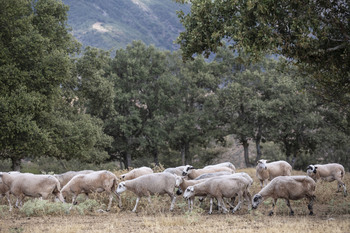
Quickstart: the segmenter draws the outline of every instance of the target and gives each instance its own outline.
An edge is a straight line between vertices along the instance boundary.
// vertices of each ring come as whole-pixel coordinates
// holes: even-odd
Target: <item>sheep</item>
[[[195,178],[194,180],[208,179],[209,178],[220,176],[227,175],[231,175],[232,173],[233,172],[222,171],[222,172],[206,173],[203,174]]]
[[[186,165],[186,166],[183,171],[182,175],[184,176],[188,176],[189,179],[194,179],[203,174],[207,173],[211,173],[223,171],[231,172],[231,174],[235,172],[231,169],[231,168],[219,166],[218,167],[214,167],[205,169],[194,169],[194,167],[190,165]]]
[[[1,177],[0,179],[0,197],[6,196],[7,200],[9,204],[9,211],[12,211],[12,206],[10,198],[10,190],[9,186],[8,186],[3,183]],[[20,172],[14,171],[12,172],[7,172],[10,174],[20,174]]]
[[[119,200],[119,206],[121,209],[121,201],[120,196],[115,193],[116,188],[118,181],[116,175],[111,172],[105,170],[101,170],[86,174],[80,174],[75,176],[62,188],[61,192],[62,196],[66,199],[69,195],[73,195],[72,202],[73,205],[76,204],[76,197],[81,193],[85,193],[87,198],[89,193],[96,192],[100,193],[104,191],[109,195],[109,201],[107,209],[108,212],[110,210],[113,197],[113,194],[116,195]]]
[[[256,209],[261,202],[265,199],[270,197],[273,198],[273,204],[272,209],[269,213],[269,217],[273,215],[275,206],[278,198],[285,199],[286,203],[290,210],[290,215],[294,215],[294,211],[292,209],[290,204],[290,200],[298,200],[304,198],[310,199],[309,200],[308,208],[310,212],[309,215],[313,215],[313,202],[315,199],[315,191],[316,185],[315,181],[311,178],[307,176],[280,176],[275,178],[266,186],[258,193],[254,195],[252,202],[253,209]]]
[[[256,175],[260,182],[261,188],[265,185],[267,184],[268,180],[270,181],[274,178],[278,176],[291,176],[292,168],[292,166],[288,163],[284,161],[277,161],[269,163],[265,163],[268,161],[263,159],[258,161],[258,165],[256,167]]]
[[[203,168],[205,169],[217,167],[226,167],[230,168],[235,172],[236,169],[234,165],[230,162],[225,162],[221,163],[213,165],[208,165]]]
[[[185,199],[189,199],[195,196],[210,196],[210,207],[209,214],[213,213],[212,212],[212,203],[213,203],[212,199],[213,197],[217,199],[219,208],[222,207],[224,213],[227,213],[228,211],[225,206],[223,198],[232,198],[238,195],[239,201],[236,207],[232,211],[233,214],[239,208],[240,208],[242,197],[244,193],[247,188],[247,184],[243,179],[242,177],[237,176],[235,177],[217,177],[208,179],[200,183],[193,186],[189,186],[185,191],[184,195],[183,195]]]
[[[10,191],[17,199],[16,203],[16,207],[22,206],[22,201],[25,196],[36,197],[40,197],[46,200],[50,194],[54,194],[61,202],[65,202],[60,192],[61,189],[59,181],[52,175],[36,175],[29,173],[17,173],[13,174],[5,173],[0,174],[0,178],[2,178],[3,183],[8,186]]]
[[[131,180],[143,175],[149,174],[153,173],[153,170],[151,168],[147,167],[139,167],[141,168],[136,168],[132,170],[127,173],[120,176],[121,179],[126,180]]]
[[[183,169],[187,166],[177,166],[179,167],[172,168],[168,168],[163,171],[163,172],[167,172],[173,174],[177,174],[175,175],[181,176],[183,171]]]
[[[335,163],[329,163],[331,164],[318,165],[320,164],[314,165],[309,165],[307,168],[307,174],[316,181],[320,179],[330,182],[337,180],[338,182],[338,188],[337,192],[341,192],[340,191],[341,186],[343,186],[343,193],[345,198],[347,195],[347,190],[344,182],[342,181],[345,174],[345,171],[343,166],[339,164]]]
[[[55,174],[54,176],[59,180],[61,187],[63,187],[75,176],[79,174],[86,174],[94,172],[93,170],[83,170],[81,171],[70,171],[60,174]]]
[[[132,211],[132,212],[136,212],[137,206],[140,199],[144,196],[148,196],[148,202],[150,202],[150,195],[158,194],[162,195],[167,194],[171,197],[171,202],[170,211],[173,210],[176,199],[174,192],[175,187],[179,186],[181,181],[181,177],[165,172],[161,172],[163,173],[158,173],[148,174],[141,176],[135,179],[121,182],[118,186],[117,191],[119,195],[127,190],[131,191],[137,195],[136,203]]]
[[[181,195],[182,194],[182,190],[186,190],[188,188],[186,187],[192,186],[196,184],[200,183],[206,180],[207,179],[192,180],[188,180],[184,178],[186,177],[181,177],[181,182],[179,186],[178,191],[176,193],[177,195]],[[193,199],[195,198],[190,198],[192,199],[188,199],[188,203],[189,211],[191,211],[193,207]]]

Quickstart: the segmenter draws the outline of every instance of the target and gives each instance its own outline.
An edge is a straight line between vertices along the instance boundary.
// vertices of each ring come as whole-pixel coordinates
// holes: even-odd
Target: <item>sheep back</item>
[[[316,185],[315,181],[311,178],[307,176],[280,176],[275,178],[266,186],[258,193],[263,196],[275,198],[283,198],[293,200],[298,200],[304,197],[309,197],[314,196]]]
[[[136,168],[132,170],[127,173],[121,175],[120,178],[122,178],[124,180],[131,180],[144,175],[148,174],[152,174],[153,172],[153,170],[151,168],[147,167],[139,167],[141,168]]]
[[[175,180],[175,176],[169,173],[165,173],[161,172],[163,173],[158,173],[148,174],[141,176],[132,180],[125,181],[125,185],[127,189],[133,192],[139,196],[146,196],[149,194],[153,195],[154,194],[158,194],[173,193],[174,191],[176,181]]]

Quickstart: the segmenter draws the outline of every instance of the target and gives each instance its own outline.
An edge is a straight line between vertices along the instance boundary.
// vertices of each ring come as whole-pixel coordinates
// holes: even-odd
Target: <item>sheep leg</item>
[[[212,208],[213,202],[213,198],[210,198],[210,207],[209,214],[212,214]]]
[[[8,192],[5,194],[9,204],[9,211],[12,211],[12,206],[9,193]]]
[[[290,215],[293,216],[294,214],[294,212],[291,207],[289,199],[285,199],[286,203],[290,210]]]
[[[176,200],[176,196],[173,194],[169,194],[170,198],[171,198],[171,202],[170,211],[173,211],[174,205]]]
[[[245,197],[248,201],[248,210],[251,210],[252,208],[251,204],[252,202],[252,197],[249,191],[247,190],[245,193]]]
[[[308,205],[308,208],[310,212],[309,215],[313,215],[313,201],[314,201],[316,197],[314,195],[310,197],[308,197],[310,201]]]
[[[24,199],[24,195],[21,195],[17,197],[16,204],[15,204],[17,208],[20,208],[22,205],[22,200]]]
[[[138,203],[140,199],[140,197],[137,197],[135,206],[134,207],[132,211],[132,212],[136,212],[136,210]]]
[[[234,212],[236,211],[241,207],[242,201],[242,194],[240,193],[238,193],[238,204],[236,206],[232,211],[232,213],[236,213]]]
[[[269,216],[272,216],[274,212],[274,209],[277,202],[277,199],[273,199],[273,204],[272,209],[269,213]]]
[[[107,209],[107,211],[110,211],[111,205],[113,198],[113,196],[112,191],[109,195],[109,203]]]
[[[119,208],[122,208],[122,205],[121,196],[115,192],[111,192],[117,197],[118,201],[118,204]]]
[[[343,186],[343,192],[345,198],[347,195],[347,190],[345,184],[346,183],[344,183],[339,179],[337,179],[338,183],[338,188],[337,192],[341,192],[340,191],[341,186]]]
[[[222,211],[225,215],[228,211],[224,203],[224,201],[222,197],[218,197],[217,199],[219,210],[222,208]]]
[[[260,181],[260,185],[262,189],[263,187],[264,181],[263,180],[258,180]]]

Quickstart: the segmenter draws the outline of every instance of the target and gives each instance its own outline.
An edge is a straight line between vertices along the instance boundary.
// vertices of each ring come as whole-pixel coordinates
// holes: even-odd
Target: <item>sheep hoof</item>
[[[314,215],[314,214],[311,210],[309,214],[310,216]]]
[[[294,216],[294,211],[291,211],[290,214],[290,216]]]
[[[211,213],[213,212],[208,212],[209,215],[213,214]]]
[[[273,210],[272,212],[271,210],[268,215],[271,216],[274,214]]]

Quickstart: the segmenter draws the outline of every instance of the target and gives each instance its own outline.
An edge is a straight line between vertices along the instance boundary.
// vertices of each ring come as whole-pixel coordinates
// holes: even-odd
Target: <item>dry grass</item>
[[[307,200],[290,201],[295,213],[294,217],[288,216],[289,211],[284,201],[279,200],[275,209],[275,215],[271,217],[267,216],[271,206],[271,200],[266,200],[256,211],[248,211],[246,204],[236,214],[221,214],[216,212],[212,215],[207,215],[208,205],[206,200],[201,206],[197,202],[193,212],[187,212],[187,204],[181,197],[177,198],[175,210],[169,213],[170,201],[169,196],[153,196],[150,205],[145,198],[140,201],[137,214],[131,212],[136,198],[134,194],[127,192],[122,194],[123,208],[120,210],[114,201],[111,212],[97,212],[95,208],[88,212],[80,213],[76,210],[69,212],[62,211],[53,215],[38,214],[39,217],[28,217],[16,209],[9,214],[5,198],[0,203],[0,232],[178,232],[183,231],[190,232],[250,232],[258,230],[260,232],[332,232],[350,232],[350,197],[343,198],[342,193],[336,193],[337,187],[336,182],[329,183],[321,182],[317,184],[316,194],[317,198],[314,207],[315,216],[308,216]],[[242,169],[254,178],[255,183],[251,189],[252,195],[260,191],[260,185],[256,178],[254,169]],[[104,208],[108,202],[106,195],[91,195],[99,204],[98,208]],[[346,174],[345,184],[350,188],[350,174]],[[293,171],[293,175],[306,174],[303,172]],[[116,176],[126,172],[124,171],[117,171]]]

